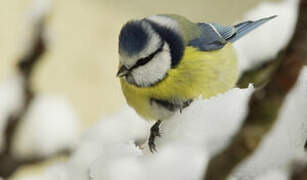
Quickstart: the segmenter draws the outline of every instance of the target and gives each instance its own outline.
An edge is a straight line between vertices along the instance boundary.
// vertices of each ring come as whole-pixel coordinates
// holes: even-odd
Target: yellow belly
[[[237,80],[238,74],[236,56],[231,44],[229,42],[225,47],[219,50],[206,52],[200,51],[192,47],[186,47],[183,58],[175,69],[170,69],[166,78],[154,86],[141,88],[128,83],[121,78],[121,84],[123,93],[126,98],[128,104],[135,109],[138,114],[145,119],[150,120],[162,120],[171,115],[162,114],[166,112],[158,111],[150,102],[151,98],[169,101],[170,102],[176,102],[185,101],[189,99],[194,99],[202,95],[203,98],[208,98],[224,92],[234,87]]]

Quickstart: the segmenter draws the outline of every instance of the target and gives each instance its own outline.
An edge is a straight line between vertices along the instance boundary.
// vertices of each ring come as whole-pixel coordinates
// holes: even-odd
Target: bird
[[[251,31],[263,24],[276,17],[276,15],[253,21],[247,21],[234,25],[222,25],[218,23],[210,22],[193,22],[182,16],[174,14],[160,14],[146,17],[142,19],[128,21],[120,30],[118,43],[119,63],[117,75],[120,79],[121,89],[128,105],[132,107],[140,117],[146,120],[156,122],[150,129],[150,134],[148,140],[149,151],[156,152],[155,138],[161,136],[159,127],[162,122],[170,118],[177,112],[181,113],[183,109],[189,106],[194,100],[200,96],[205,99],[224,93],[230,89],[235,87],[238,77],[237,57],[232,44]]]

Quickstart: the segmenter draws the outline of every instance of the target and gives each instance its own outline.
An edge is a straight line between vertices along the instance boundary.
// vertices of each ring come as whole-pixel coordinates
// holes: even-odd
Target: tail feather
[[[242,37],[251,31],[263,24],[276,17],[277,17],[277,15],[273,15],[275,16],[272,16],[255,21],[246,21],[238,24],[234,26],[236,29],[236,34],[227,41],[234,42]]]

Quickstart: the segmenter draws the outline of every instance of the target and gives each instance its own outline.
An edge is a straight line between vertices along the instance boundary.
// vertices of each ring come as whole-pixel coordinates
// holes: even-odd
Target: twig
[[[31,102],[34,97],[34,93],[31,87],[31,83],[30,79],[34,68],[37,63],[40,59],[41,55],[45,52],[45,43],[43,37],[44,25],[43,18],[37,26],[35,30],[37,30],[33,42],[33,46],[27,54],[19,61],[18,66],[18,70],[21,75],[23,79],[23,91],[24,103],[20,111],[15,114],[10,115],[5,128],[4,137],[4,148],[0,154],[0,177],[8,178],[16,169],[22,165],[27,164],[31,164],[35,162],[38,162],[45,159],[45,157],[32,157],[28,159],[16,159],[12,154],[12,145],[14,136],[16,133],[16,129],[23,119],[24,116],[28,109]]]
[[[71,153],[71,151],[67,149],[68,150],[63,150],[49,155],[47,156],[38,156],[26,158],[19,159],[12,156],[11,155],[2,157],[0,161],[4,161],[0,163],[1,171],[1,177],[6,178],[10,177],[18,168],[27,165],[32,165],[40,163],[57,157],[64,156],[69,156]]]
[[[299,12],[298,21],[294,35],[287,48],[283,57],[281,55],[276,59],[283,58],[276,71],[272,76],[271,81],[263,88],[254,92],[249,102],[249,112],[243,124],[240,129],[232,139],[231,143],[223,151],[212,158],[209,163],[206,174],[204,177],[205,180],[225,180],[236,166],[254,152],[265,135],[267,134],[274,124],[277,118],[280,109],[287,94],[295,84],[299,74],[304,64],[306,64],[307,58],[307,33],[306,29],[307,25],[307,0],[301,0]]]
[[[44,53],[45,49],[45,47],[42,35],[43,31],[43,27],[42,22],[38,27],[38,32],[33,43],[33,47],[32,48],[25,57],[20,60],[18,66],[18,70],[21,75],[23,79],[23,96],[25,100],[25,101],[22,108],[21,107],[21,111],[16,114],[10,116],[8,122],[7,127],[6,125],[4,136],[5,134],[4,148],[3,152],[4,154],[8,154],[10,153],[12,144],[11,144],[13,136],[14,136],[15,130],[19,123],[20,123],[21,119],[27,110],[31,101],[33,100],[34,94],[31,88],[30,87],[30,80],[31,74],[33,71],[34,65],[39,61],[39,57]]]

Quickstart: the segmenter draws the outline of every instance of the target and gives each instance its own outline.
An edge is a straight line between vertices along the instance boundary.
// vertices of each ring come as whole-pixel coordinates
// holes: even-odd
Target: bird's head
[[[158,16],[154,16],[153,18],[146,18],[146,19],[130,21],[122,27],[119,37],[119,49],[120,67],[117,76],[122,77],[129,83],[141,87],[146,87],[154,85],[162,80],[167,76],[167,72],[173,67],[174,60],[183,54],[183,42],[178,29],[178,24],[176,27],[165,21],[161,23],[162,17]],[[175,21],[170,22],[175,23]]]

